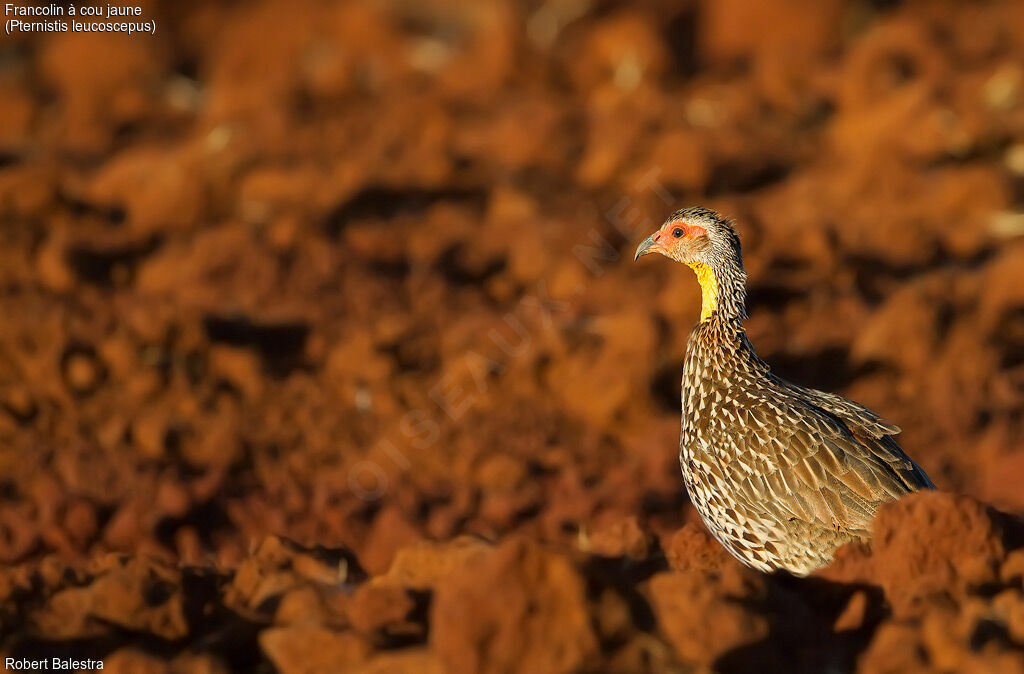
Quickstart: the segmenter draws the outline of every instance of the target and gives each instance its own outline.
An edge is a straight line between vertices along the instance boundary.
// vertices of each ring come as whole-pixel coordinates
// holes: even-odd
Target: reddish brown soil
[[[669,2],[145,2],[158,35],[3,37],[0,76],[0,656],[104,658],[105,671],[461,672],[906,671],[1024,672],[1024,461],[1024,3],[812,0]],[[687,502],[676,463],[679,370],[686,337],[700,309],[691,272],[668,262],[631,264],[632,246],[674,208],[699,202],[739,218],[751,282],[750,338],[783,376],[858,398],[904,428],[901,441],[942,489],[884,509],[873,548],[848,548],[819,576],[801,581],[748,572],[710,541]]]

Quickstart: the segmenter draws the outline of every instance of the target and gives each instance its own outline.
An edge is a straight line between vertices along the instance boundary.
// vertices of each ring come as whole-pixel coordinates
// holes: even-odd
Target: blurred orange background
[[[342,560],[372,577],[387,573],[398,551],[468,535],[492,545],[513,538],[509,564],[467,575],[500,584],[524,564],[545,579],[594,585],[572,555],[657,557],[675,532],[700,533],[678,470],[679,378],[686,337],[699,316],[700,293],[690,271],[676,264],[632,264],[632,247],[675,209],[699,203],[737,218],[750,282],[748,333],[758,351],[782,377],[858,399],[902,427],[901,444],[944,490],[964,493],[1016,515],[1024,506],[1024,2],[771,0],[479,2],[309,2],[145,2],[141,19],[157,21],[156,35],[44,34],[3,36],[0,46],[0,553],[6,653],[45,652],[48,639],[109,639],[92,651],[107,656],[123,644],[81,616],[89,615],[181,645],[205,632],[183,615],[179,631],[96,608],[97,597],[46,604],[63,586],[58,576],[42,581],[43,618],[16,592],[45,564],[71,564],[86,581],[112,573],[107,552],[128,553],[131,565],[127,595],[154,572],[190,602],[179,564],[251,581],[227,607],[265,624],[253,662],[216,652],[188,660],[175,648],[144,656],[146,668],[175,656],[177,666],[298,667],[311,650],[372,664],[377,649],[412,643],[378,671],[642,671],[687,666],[729,667],[731,617],[692,647],[661,617],[675,608],[627,609],[613,638],[590,624],[613,619],[616,609],[585,607],[527,631],[536,659],[478,654],[454,632],[441,638],[409,615],[429,613],[456,632],[476,619],[459,602],[483,587],[449,589],[442,608],[408,588],[318,617],[315,635],[277,632],[290,622],[254,599],[287,596],[288,583],[253,589],[284,549],[332,568]],[[547,657],[545,637],[568,625],[567,654]],[[839,648],[847,664],[869,643],[870,631]],[[539,604],[575,605],[555,592]]]

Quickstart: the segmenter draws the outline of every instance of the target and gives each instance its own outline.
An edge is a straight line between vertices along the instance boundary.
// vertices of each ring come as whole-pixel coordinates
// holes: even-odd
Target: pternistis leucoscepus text
[[[873,515],[881,504],[920,489],[934,487],[927,475],[903,452],[893,437],[900,430],[863,406],[836,395],[794,385],[774,375],[754,351],[744,331],[746,280],[738,234],[724,217],[704,208],[690,208],[674,212],[659,230],[640,243],[634,258],[656,252],[693,268],[702,289],[702,315],[687,344],[682,384],[681,468],[691,500],[716,539],[746,565],[765,571],[783,569],[802,576],[829,562],[836,548],[848,542],[869,540]]]

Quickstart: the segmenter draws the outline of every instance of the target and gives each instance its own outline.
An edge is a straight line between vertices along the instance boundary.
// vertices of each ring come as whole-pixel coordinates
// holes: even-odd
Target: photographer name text
[[[94,659],[86,659],[82,660],[70,658],[61,658],[57,657],[37,659],[5,657],[4,662],[4,670],[23,671],[79,671],[102,670],[104,666],[102,660]]]

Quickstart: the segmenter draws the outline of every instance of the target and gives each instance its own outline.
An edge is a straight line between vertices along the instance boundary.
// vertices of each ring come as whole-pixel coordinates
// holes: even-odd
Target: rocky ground
[[[914,671],[1024,672],[1024,307],[1024,2],[740,0],[608,2],[185,2],[145,2],[156,36],[5,36],[0,44],[0,584],[0,656],[102,658],[105,671],[459,672]],[[747,572],[708,538],[687,501],[676,463],[679,376],[685,340],[700,310],[698,285],[681,265],[631,263],[631,248],[674,208],[699,202],[737,217],[751,281],[749,336],[780,375],[857,398],[903,428],[901,443],[943,490],[910,497],[879,514],[874,548],[844,548],[834,565],[806,581]]]

